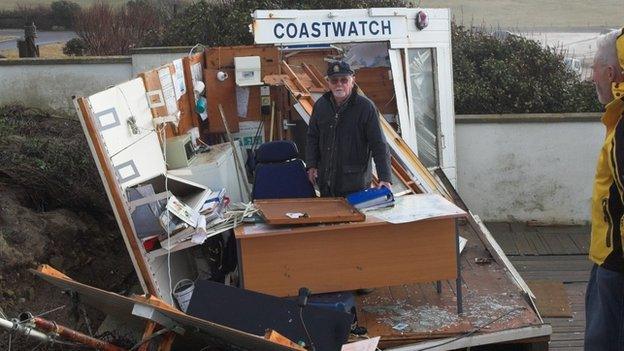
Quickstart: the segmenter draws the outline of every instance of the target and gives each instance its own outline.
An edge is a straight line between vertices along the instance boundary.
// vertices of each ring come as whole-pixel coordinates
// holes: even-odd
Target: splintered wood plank
[[[309,91],[298,76],[286,62],[282,61],[281,63],[281,67],[282,69],[289,77],[295,84],[295,85],[300,92],[307,94],[309,94]]]

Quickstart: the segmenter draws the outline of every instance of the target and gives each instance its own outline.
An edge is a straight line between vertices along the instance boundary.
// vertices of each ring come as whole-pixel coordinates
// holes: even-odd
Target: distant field
[[[23,6],[27,6],[31,5],[35,6],[40,5],[48,5],[55,0],[0,0],[0,10],[14,9],[18,4]],[[88,6],[96,2],[98,0],[71,0],[81,6]],[[103,1],[114,5],[118,5],[127,2],[127,0],[107,0]]]
[[[560,0],[554,1],[532,0],[466,0],[462,1],[452,0],[414,0],[413,4],[418,4],[422,7],[450,7],[456,22],[466,25],[481,25],[517,29],[553,30],[568,29],[582,29],[590,27],[610,27],[615,28],[624,26],[624,7],[621,0]]]
[[[51,43],[53,44],[39,45],[40,55],[41,58],[64,58],[68,57],[62,51],[64,44],[60,43]],[[0,50],[0,54],[6,58],[12,59],[19,58],[19,54],[17,49],[9,49],[5,50]]]
[[[12,40],[16,38],[15,36],[7,35],[0,35],[0,42],[2,42]]]
[[[466,25],[481,25],[517,29],[553,30],[566,29],[582,29],[590,27],[620,27],[624,25],[624,7],[621,0],[552,0],[548,1],[536,0],[410,0],[416,5],[420,4],[421,7],[450,7],[455,20]],[[48,5],[55,0],[0,0],[0,10],[15,8],[16,4],[27,5]],[[88,6],[98,0],[72,0],[82,6]],[[126,2],[128,0],[106,0],[109,4],[118,5]]]

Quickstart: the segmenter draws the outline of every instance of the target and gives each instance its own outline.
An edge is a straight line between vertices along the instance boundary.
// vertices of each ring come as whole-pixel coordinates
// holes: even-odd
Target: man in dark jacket
[[[330,91],[316,101],[309,123],[307,136],[306,159],[309,181],[318,184],[322,197],[341,197],[370,187],[372,178],[371,167],[371,155],[374,159],[380,186],[391,187],[390,153],[380,126],[378,113],[372,101],[355,92],[353,72],[347,63],[340,61],[329,64],[327,75]]]

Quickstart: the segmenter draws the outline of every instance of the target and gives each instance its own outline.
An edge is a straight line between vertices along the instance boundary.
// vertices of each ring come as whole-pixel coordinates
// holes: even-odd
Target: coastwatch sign
[[[253,25],[254,36],[256,44],[294,44],[317,43],[375,41],[407,37],[407,29],[406,16],[391,16],[387,17],[377,16],[363,16],[353,17],[347,16],[331,17],[326,15],[318,17],[310,17],[280,18],[276,15],[272,18],[256,18]]]

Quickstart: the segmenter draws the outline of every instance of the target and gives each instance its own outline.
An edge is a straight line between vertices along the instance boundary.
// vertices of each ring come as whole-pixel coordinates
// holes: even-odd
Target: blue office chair
[[[262,144],[256,151],[256,159],[255,176],[252,195],[253,199],[303,198],[315,197],[314,189],[311,183],[309,182],[303,161],[297,158],[298,152],[296,145],[292,141],[282,140]]]

